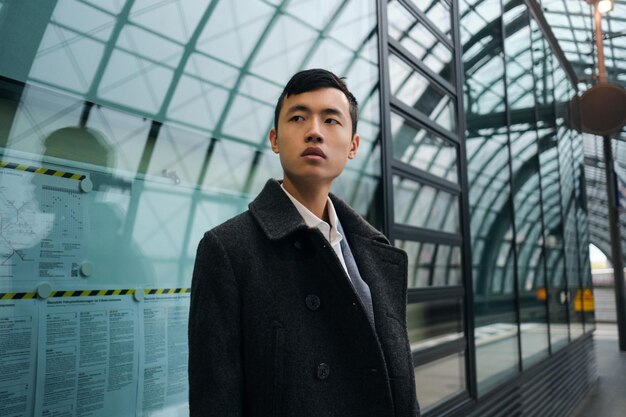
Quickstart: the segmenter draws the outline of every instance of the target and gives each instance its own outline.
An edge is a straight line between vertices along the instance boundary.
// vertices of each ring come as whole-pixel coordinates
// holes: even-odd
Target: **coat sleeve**
[[[208,231],[198,246],[192,281],[189,320],[189,404],[191,417],[231,417],[239,417],[243,415],[244,400],[243,396],[244,388],[242,361],[241,299],[235,275],[227,254],[222,244],[214,233]]]

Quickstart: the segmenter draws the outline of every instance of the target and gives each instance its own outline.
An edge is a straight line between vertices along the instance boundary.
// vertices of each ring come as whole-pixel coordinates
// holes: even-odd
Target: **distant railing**
[[[592,280],[594,289],[595,315],[596,321],[601,322],[607,322],[616,323],[616,317],[614,283],[613,269],[600,269],[592,271]]]
[[[594,287],[614,287],[614,282],[613,269],[611,268],[609,269],[600,269],[592,270],[592,281]],[[626,273],[626,267],[625,270]]]

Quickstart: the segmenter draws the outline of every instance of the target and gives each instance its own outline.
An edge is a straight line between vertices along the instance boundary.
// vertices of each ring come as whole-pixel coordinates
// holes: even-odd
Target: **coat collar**
[[[249,206],[250,211],[264,232],[271,241],[281,239],[299,230],[307,229],[305,222],[293,204],[281,188],[279,182],[274,179],[269,179],[261,192]],[[342,200],[331,193],[330,196],[343,228],[348,234],[355,234],[385,243],[389,243],[385,236],[366,222],[361,216]]]

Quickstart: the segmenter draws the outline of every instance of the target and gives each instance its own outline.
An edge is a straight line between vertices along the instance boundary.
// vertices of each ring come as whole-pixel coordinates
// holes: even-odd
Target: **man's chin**
[[[340,173],[335,175],[330,174],[325,172],[312,172],[308,172],[288,173],[284,173],[284,178],[295,185],[300,184],[310,186],[329,185],[336,178],[338,177]]]

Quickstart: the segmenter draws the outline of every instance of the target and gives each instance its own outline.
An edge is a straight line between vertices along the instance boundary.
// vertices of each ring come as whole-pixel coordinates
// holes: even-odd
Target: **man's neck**
[[[315,184],[294,182],[285,175],[283,182],[283,186],[287,192],[319,218],[328,223],[329,219],[327,206],[328,196],[330,189],[330,184]]]

